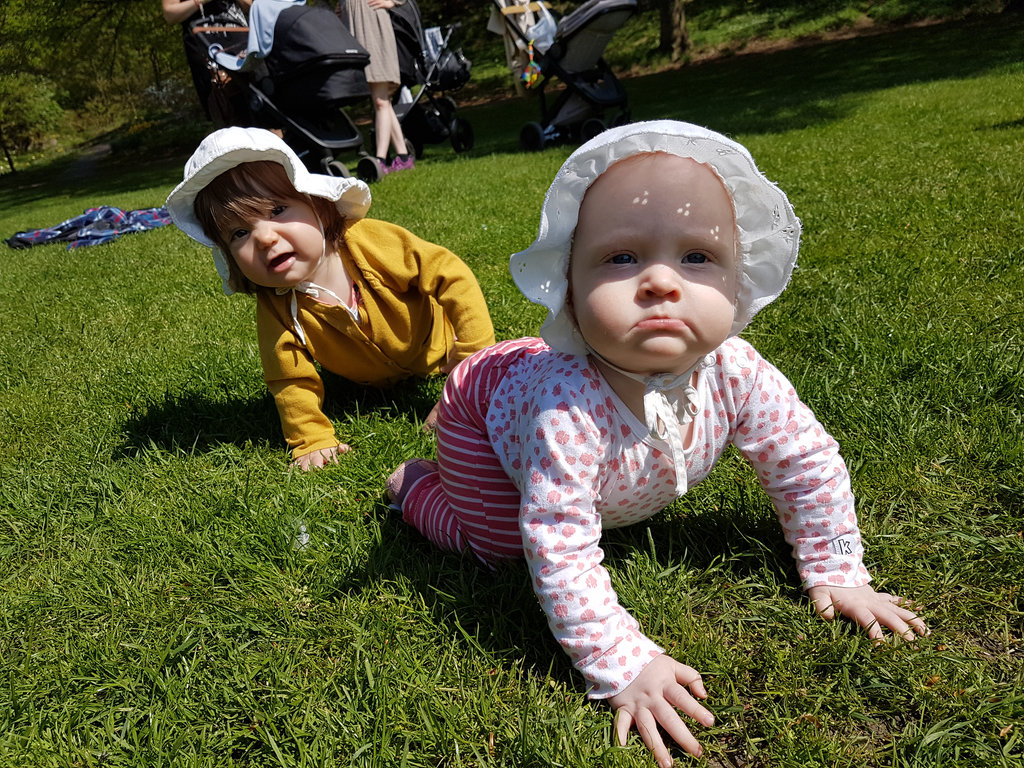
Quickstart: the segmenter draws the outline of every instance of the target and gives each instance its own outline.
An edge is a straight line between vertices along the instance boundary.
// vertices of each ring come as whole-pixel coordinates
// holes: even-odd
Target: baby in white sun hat
[[[788,284],[796,259],[801,225],[785,195],[759,172],[746,148],[721,135],[687,123],[661,121],[626,125],[603,133],[574,152],[556,175],[545,200],[536,242],[510,259],[513,278],[527,297],[549,309],[539,339],[508,340],[474,355],[454,369],[444,389],[438,423],[437,462],[414,458],[389,477],[387,493],[409,523],[444,550],[469,550],[485,564],[524,558],[551,632],[587,681],[591,698],[608,700],[616,712],[616,735],[622,744],[634,724],[662,767],[673,764],[661,731],[695,756],[702,749],[677,711],[708,727],[714,717],[698,700],[707,696],[698,671],[667,656],[620,603],[602,564],[601,531],[647,519],[706,477],[730,444],[750,461],[774,506],[808,594],[822,617],[844,614],[880,640],[884,627],[908,640],[929,630],[901,599],[870,587],[847,469],[836,445],[785,377],[737,334]]]
[[[350,447],[338,440],[332,421],[323,413],[324,389],[317,365],[361,385],[384,386],[405,378],[441,373],[494,341],[493,327],[481,289],[467,265],[449,250],[423,240],[399,226],[365,217],[370,204],[370,191],[362,181],[310,173],[292,149],[272,132],[256,128],[231,127],[216,131],[204,139],[185,166],[184,179],[170,194],[166,203],[174,223],[194,240],[210,248],[226,294],[241,292],[256,296],[257,335],[265,379],[274,397],[294,465],[306,471],[333,462]]]

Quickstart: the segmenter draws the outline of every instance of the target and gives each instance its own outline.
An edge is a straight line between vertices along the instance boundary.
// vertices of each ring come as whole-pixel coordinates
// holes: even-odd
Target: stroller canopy
[[[637,0],[589,0],[561,19],[558,24],[555,35],[555,43],[560,53],[561,65],[567,70],[573,72],[585,70],[594,66],[615,34],[637,9]]]
[[[262,48],[269,42],[270,49],[250,53],[262,56],[273,84],[274,98],[283,109],[306,112],[317,109],[317,105],[346,103],[364,97],[369,93],[363,70],[369,61],[369,55],[332,10],[323,6],[306,6],[303,0],[255,0],[250,11],[250,49],[255,43]]]

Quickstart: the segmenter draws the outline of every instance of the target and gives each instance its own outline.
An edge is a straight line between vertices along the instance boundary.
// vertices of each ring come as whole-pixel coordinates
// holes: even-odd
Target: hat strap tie
[[[676,492],[679,497],[688,491],[685,450],[680,428],[689,424],[699,412],[699,393],[691,382],[694,372],[705,366],[705,359],[701,360],[682,374],[658,374],[646,376],[622,369],[591,350],[592,354],[615,371],[645,386],[643,401],[645,423],[652,437],[667,442],[672,456],[676,477]]]
[[[298,318],[297,293],[303,293],[317,300],[322,292],[334,298],[339,304],[345,308],[356,324],[360,322],[358,310],[351,306],[330,289],[309,281],[301,281],[293,287],[289,288],[282,287],[274,289],[277,295],[291,294],[290,303],[290,312],[296,334],[303,345],[307,345],[306,337]]]

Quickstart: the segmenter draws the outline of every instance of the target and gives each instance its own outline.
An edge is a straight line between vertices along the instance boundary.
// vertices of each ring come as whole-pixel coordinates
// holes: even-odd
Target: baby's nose
[[[260,221],[253,225],[252,232],[252,236],[259,244],[263,245],[277,241],[277,232],[270,222]]]
[[[648,295],[665,296],[680,295],[680,280],[678,275],[669,265],[659,264],[653,264],[644,270],[641,282],[641,290]]]

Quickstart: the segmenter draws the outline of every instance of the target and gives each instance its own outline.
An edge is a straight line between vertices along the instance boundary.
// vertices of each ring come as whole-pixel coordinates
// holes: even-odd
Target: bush
[[[43,77],[20,73],[9,75],[0,75],[0,133],[7,148],[17,151],[26,151],[41,146],[44,141],[59,129],[65,112],[58,103],[55,86]]]

